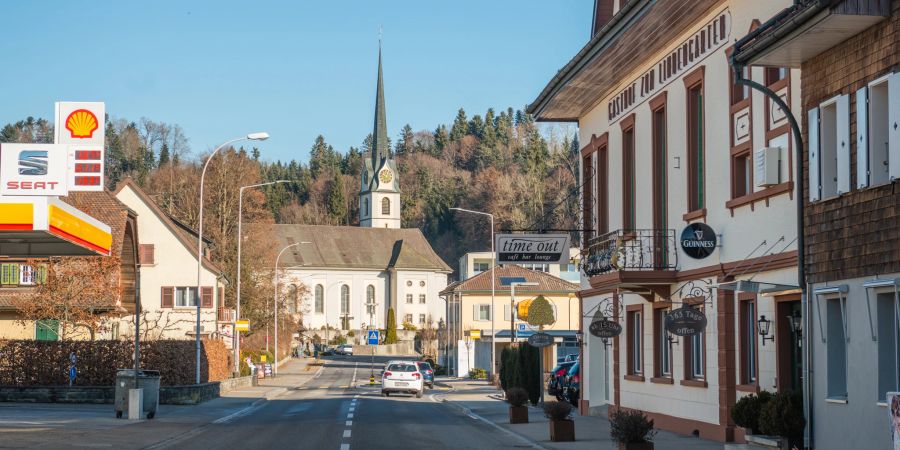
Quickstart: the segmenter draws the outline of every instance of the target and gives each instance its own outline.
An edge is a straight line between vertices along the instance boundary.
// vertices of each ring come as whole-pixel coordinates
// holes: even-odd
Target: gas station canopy
[[[112,243],[111,227],[101,222],[72,206],[54,197],[2,196],[0,200],[0,255],[7,257],[93,256],[109,256]]]

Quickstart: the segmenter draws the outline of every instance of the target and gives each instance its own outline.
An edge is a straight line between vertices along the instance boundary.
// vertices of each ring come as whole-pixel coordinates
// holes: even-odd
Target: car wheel
[[[417,399],[418,398],[422,398],[424,389],[423,390],[417,391],[415,395]]]
[[[382,391],[382,396],[387,397],[389,396],[389,393],[386,391]]]

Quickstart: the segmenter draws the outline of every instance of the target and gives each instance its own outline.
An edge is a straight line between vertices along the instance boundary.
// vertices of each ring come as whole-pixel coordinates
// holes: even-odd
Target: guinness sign
[[[665,316],[665,327],[668,332],[678,336],[690,336],[701,333],[705,330],[707,323],[707,319],[702,311],[689,306],[684,306],[675,309]]]
[[[622,331],[622,327],[619,323],[605,319],[601,319],[592,322],[589,327],[589,332],[594,336],[600,338],[611,338],[619,336]]]
[[[689,256],[696,259],[704,259],[712,254],[717,246],[717,237],[713,229],[704,223],[691,223],[682,231],[680,239],[682,250]]]

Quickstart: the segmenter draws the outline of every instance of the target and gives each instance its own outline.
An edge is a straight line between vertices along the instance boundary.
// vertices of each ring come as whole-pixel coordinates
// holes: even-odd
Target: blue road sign
[[[379,335],[380,334],[379,330],[369,330],[367,333],[367,341],[368,345],[378,345],[380,340]]]
[[[502,286],[511,286],[512,283],[525,283],[526,281],[527,280],[523,277],[499,277],[501,285]]]
[[[518,326],[518,330],[519,332],[523,332],[527,331],[526,324],[522,323],[519,323]]]

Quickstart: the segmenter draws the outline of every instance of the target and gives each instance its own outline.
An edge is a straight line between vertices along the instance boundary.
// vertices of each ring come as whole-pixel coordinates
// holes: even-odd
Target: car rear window
[[[417,370],[415,365],[411,364],[392,364],[388,367],[388,371],[403,372],[416,372]]]
[[[430,363],[425,362],[421,362],[419,363],[421,371],[422,370],[430,370],[432,369],[430,365]]]

